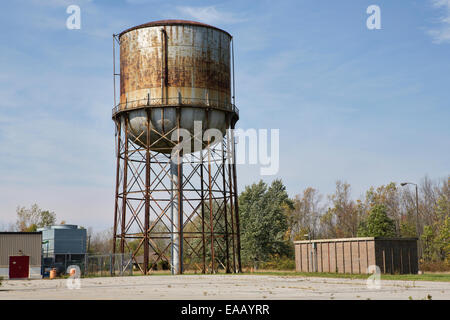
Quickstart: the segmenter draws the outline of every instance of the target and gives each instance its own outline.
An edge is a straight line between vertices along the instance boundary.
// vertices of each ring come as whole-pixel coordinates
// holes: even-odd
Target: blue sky
[[[450,0],[400,1],[362,0],[344,1],[185,1],[129,0],[125,1],[97,0],[20,0],[3,3],[0,15],[1,38],[0,49],[0,226],[15,221],[15,206],[38,203],[40,207],[55,211],[59,219],[101,230],[112,225],[114,182],[114,129],[110,114],[113,103],[111,35],[138,24],[161,19],[185,19],[201,21],[225,29],[235,37],[236,101],[240,111],[239,128],[253,128],[280,129],[280,170],[277,176],[261,177],[268,182],[281,177],[292,197],[310,185],[325,193],[332,193],[337,178],[350,182],[355,198],[372,186],[405,180],[418,181],[424,176],[441,179],[450,173]],[[259,179],[259,166],[249,165],[238,167],[239,189]],[[81,30],[66,29],[67,8],[71,3],[81,7]],[[381,9],[381,30],[368,30],[366,7],[376,3]]]

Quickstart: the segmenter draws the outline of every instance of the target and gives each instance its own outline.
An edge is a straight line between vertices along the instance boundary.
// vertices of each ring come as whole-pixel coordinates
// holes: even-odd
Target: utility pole
[[[401,186],[405,186],[409,184],[414,185],[415,187],[416,205],[416,233],[418,238],[419,236],[419,211],[418,194],[418,185],[414,183],[408,182],[405,182],[401,183]]]
[[[400,186],[405,186],[409,184],[414,185],[415,187],[416,206],[416,234],[419,241],[419,247],[418,245],[419,253],[418,255],[420,260],[421,257],[422,255],[422,245],[419,239],[420,239],[419,230],[419,210],[418,191],[418,186],[416,183],[408,182],[404,182],[400,184],[402,185]]]

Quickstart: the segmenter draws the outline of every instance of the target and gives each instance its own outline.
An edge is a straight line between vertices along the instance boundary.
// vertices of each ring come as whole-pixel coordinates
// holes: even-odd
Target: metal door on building
[[[28,278],[29,276],[29,256],[10,256],[9,259],[9,278],[11,279],[24,278]]]

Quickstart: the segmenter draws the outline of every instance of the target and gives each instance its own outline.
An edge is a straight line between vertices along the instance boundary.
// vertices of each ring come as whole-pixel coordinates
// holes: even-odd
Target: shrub
[[[422,261],[421,260],[419,269],[422,271],[435,272],[446,272],[450,271],[450,262],[448,261]]]
[[[260,268],[262,269],[281,270],[295,270],[295,259],[284,256],[283,257],[275,256],[276,257],[272,257],[272,259],[266,262],[260,264]]]
[[[157,269],[160,270],[170,270],[170,266],[168,261],[164,260],[160,260],[157,264]]]

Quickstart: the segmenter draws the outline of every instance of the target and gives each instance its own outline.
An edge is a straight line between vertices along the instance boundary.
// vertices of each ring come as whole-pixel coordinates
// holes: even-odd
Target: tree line
[[[291,199],[288,195],[287,190],[281,180],[275,180],[269,185],[262,181],[246,186],[239,196],[239,211],[241,228],[241,251],[244,265],[256,268],[269,262],[281,263],[287,258],[289,267],[293,267],[293,241],[297,240],[358,237],[418,237],[422,260],[426,262],[440,262],[445,264],[446,268],[450,268],[450,175],[445,178],[434,180],[424,177],[418,185],[418,208],[416,204],[415,189],[392,182],[388,184],[370,188],[356,200],[351,197],[351,185],[343,181],[336,181],[335,190],[332,194],[324,195],[314,188],[308,187]],[[29,208],[17,207],[17,220],[14,226],[7,227],[11,231],[34,231],[38,228],[56,224],[56,214],[47,210],[42,210],[35,204]],[[106,253],[112,251],[112,228],[101,232],[93,233],[92,228],[88,228],[89,246],[88,253]],[[130,252],[138,249],[139,241],[129,242]]]
[[[423,178],[418,186],[418,216],[417,214],[415,189],[392,182],[378,187],[372,187],[356,200],[351,197],[351,185],[343,181],[337,180],[334,193],[324,196],[316,188],[308,187],[294,197],[290,198],[281,180],[275,180],[269,185],[261,181],[246,187],[239,197],[241,224],[241,240],[244,263],[256,267],[260,263],[281,257],[293,257],[293,241],[311,239],[344,238],[371,236],[372,237],[418,237],[423,261],[437,261],[450,263],[450,175],[443,179],[432,180],[427,177]]]

